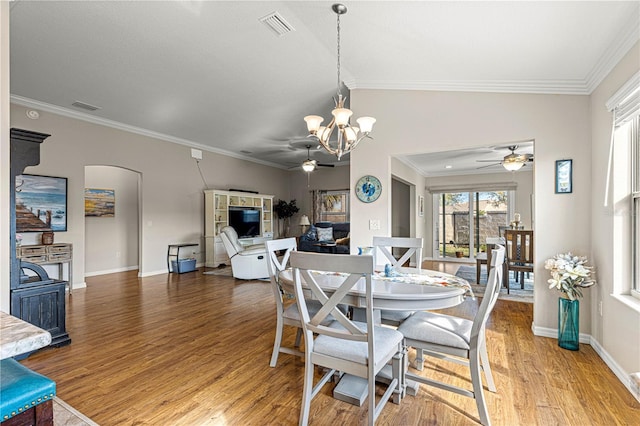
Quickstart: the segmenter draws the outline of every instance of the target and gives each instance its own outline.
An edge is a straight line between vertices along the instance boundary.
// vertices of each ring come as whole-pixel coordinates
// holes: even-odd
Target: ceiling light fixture
[[[317,161],[315,160],[311,160],[310,157],[310,145],[306,146],[308,154],[308,155],[306,160],[302,163],[302,170],[309,173],[315,170],[317,166]]]
[[[337,14],[337,98],[334,98],[336,106],[332,112],[333,118],[327,127],[320,125],[324,120],[322,116],[312,115],[304,117],[310,136],[317,138],[321,145],[330,153],[337,156],[338,160],[344,155],[352,151],[362,139],[369,136],[376,119],[372,117],[361,117],[356,120],[360,128],[350,126],[349,121],[353,111],[344,107],[345,98],[341,95],[340,62],[340,15],[346,14],[347,10],[346,6],[342,4],[334,4],[331,9]],[[337,125],[337,139],[331,142],[330,138]]]
[[[521,160],[517,159],[511,159],[505,158],[502,163],[503,166],[506,170],[511,171],[516,171],[523,167],[525,165],[524,164]]]

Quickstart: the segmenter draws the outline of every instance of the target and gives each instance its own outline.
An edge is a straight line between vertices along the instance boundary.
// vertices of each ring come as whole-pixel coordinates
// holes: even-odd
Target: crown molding
[[[185,139],[172,136],[115,121],[76,111],[39,101],[15,95],[11,95],[10,99],[11,103],[25,107],[32,108],[63,116],[128,132],[185,146],[230,157],[281,169],[288,170],[285,166],[253,158],[229,151],[213,147]]]
[[[475,80],[461,81],[449,80],[417,81],[400,83],[380,80],[361,80],[344,82],[350,90],[358,89],[381,90],[408,90],[441,91],[485,92],[498,93],[552,94],[585,95],[590,94],[585,80],[506,80],[502,81],[494,80]]]
[[[597,87],[630,50],[640,39],[640,14],[636,9],[636,13],[631,13],[629,18],[616,37],[600,58],[589,74],[586,79],[589,94],[593,92]]]

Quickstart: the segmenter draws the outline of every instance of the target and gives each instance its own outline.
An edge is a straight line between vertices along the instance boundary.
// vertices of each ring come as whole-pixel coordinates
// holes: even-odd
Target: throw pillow
[[[302,235],[300,239],[303,241],[317,241],[316,227],[312,225],[311,225],[309,229],[306,233]]]
[[[346,236],[348,237],[341,238],[336,240],[336,245],[342,245],[349,246],[350,242],[350,237]]]
[[[318,241],[328,241],[333,240],[333,230],[332,226],[327,228],[316,228],[317,236]]]

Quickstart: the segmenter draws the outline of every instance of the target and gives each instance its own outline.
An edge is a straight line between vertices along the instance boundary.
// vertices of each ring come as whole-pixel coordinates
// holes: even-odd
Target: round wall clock
[[[375,177],[370,175],[366,175],[359,179],[356,185],[355,191],[358,199],[363,202],[368,203],[372,202],[378,199],[381,193],[382,189],[381,182]]]

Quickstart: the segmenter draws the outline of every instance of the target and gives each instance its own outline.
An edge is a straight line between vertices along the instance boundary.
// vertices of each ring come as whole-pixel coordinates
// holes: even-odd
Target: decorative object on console
[[[557,288],[563,295],[559,300],[558,325],[558,345],[565,349],[577,351],[579,347],[579,298],[583,296],[580,288],[589,288],[597,283],[590,277],[594,267],[586,266],[588,262],[586,257],[575,256],[570,253],[558,254],[545,262],[545,269],[550,270],[552,278],[548,280],[551,288]]]
[[[53,231],[46,231],[42,233],[41,237],[41,241],[43,245],[49,245],[53,244],[54,240],[54,235]]]
[[[382,190],[382,186],[379,180],[374,176],[369,175],[365,175],[359,179],[356,185],[355,189],[357,198],[361,201],[367,203],[373,202],[377,200],[380,195]]]
[[[344,155],[354,150],[361,140],[369,136],[376,119],[372,117],[361,117],[356,120],[360,127],[350,127],[349,120],[353,112],[344,106],[345,100],[341,93],[340,64],[340,15],[346,14],[347,8],[342,4],[334,4],[331,9],[337,14],[337,99],[334,99],[336,107],[332,112],[333,118],[327,127],[320,125],[324,120],[321,116],[311,115],[304,117],[310,136],[317,138],[321,145],[330,153],[337,156],[338,160]],[[337,141],[330,141],[333,132],[337,125]]]

